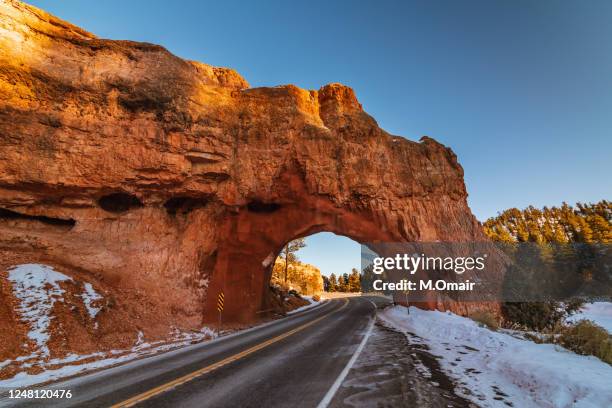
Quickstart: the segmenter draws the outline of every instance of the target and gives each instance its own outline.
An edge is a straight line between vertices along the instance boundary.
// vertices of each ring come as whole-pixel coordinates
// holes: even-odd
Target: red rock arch
[[[463,241],[487,239],[468,207],[462,169],[452,151],[429,137],[416,142],[388,134],[362,108],[351,88],[338,84],[326,85],[316,92],[289,85],[270,88],[253,88],[233,70],[180,59],[160,46],[136,42],[104,40],[33,7],[16,2],[0,2],[0,27],[13,35],[0,36],[0,87],[6,92],[0,103],[0,210],[0,267],[20,262],[45,262],[94,283],[110,299],[100,327],[111,335],[140,328],[161,334],[171,327],[197,327],[212,316],[215,294],[223,287],[226,294],[226,315],[229,320],[250,321],[262,307],[269,274],[263,262],[276,254],[287,240],[319,231],[332,231],[360,241]]]
[[[306,194],[303,184],[297,179],[290,182],[293,187],[298,187],[284,204],[272,212],[253,212],[246,209],[227,217],[221,230],[223,238],[220,244],[208,293],[206,313],[207,319],[213,321],[216,317],[216,294],[223,291],[226,296],[226,304],[223,316],[229,320],[249,321],[261,311],[269,310],[270,306],[266,301],[271,273],[271,269],[278,254],[288,241],[320,232],[331,232],[348,237],[358,242],[383,241],[392,239],[392,234],[384,231],[376,223],[372,215],[366,211],[347,211],[334,205],[329,200]]]
[[[295,238],[308,236],[320,232],[330,232],[348,237],[360,243],[429,241],[484,240],[478,224],[470,214],[461,219],[455,211],[456,201],[443,196],[437,196],[441,202],[426,209],[422,201],[398,200],[399,208],[372,205],[367,199],[353,197],[342,205],[326,195],[314,194],[309,190],[302,172],[295,168],[285,169],[272,188],[276,193],[273,201],[254,200],[255,205],[239,209],[223,218],[216,261],[212,271],[206,304],[205,320],[214,322],[217,318],[216,305],[217,294],[222,291],[226,297],[224,319],[231,321],[250,321],[261,312],[271,309],[267,299],[271,268],[277,255],[285,244]],[[420,303],[420,307],[450,309],[464,313],[471,307],[482,307],[482,305],[461,305],[433,302]],[[426,143],[441,146],[429,139]],[[485,306],[496,309],[495,305]]]

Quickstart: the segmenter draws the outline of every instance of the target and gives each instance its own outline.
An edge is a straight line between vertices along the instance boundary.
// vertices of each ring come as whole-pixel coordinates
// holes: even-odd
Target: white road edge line
[[[351,358],[338,377],[319,404],[318,403],[317,408],[327,408],[339,388],[346,377],[359,356],[365,345],[373,330],[374,324],[376,317],[370,319],[369,325],[365,334],[361,342]]]

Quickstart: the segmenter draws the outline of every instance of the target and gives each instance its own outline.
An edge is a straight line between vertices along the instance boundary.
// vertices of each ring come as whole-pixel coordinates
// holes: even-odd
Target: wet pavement
[[[378,320],[363,351],[330,404],[334,408],[357,407],[361,408],[384,407],[423,407],[472,408],[477,406],[454,393],[455,382],[442,371],[436,358],[427,352],[426,346],[419,344],[411,344],[405,335],[385,326]]]

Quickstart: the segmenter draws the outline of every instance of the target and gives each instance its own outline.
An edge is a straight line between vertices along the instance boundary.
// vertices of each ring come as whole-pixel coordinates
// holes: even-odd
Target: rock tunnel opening
[[[296,290],[299,294],[307,296],[320,295],[324,292],[331,293],[355,293],[361,291],[360,282],[361,244],[346,236],[328,232],[318,232],[313,234],[293,240],[287,242],[276,258],[272,270],[270,281],[271,285],[285,286],[286,290]]]
[[[205,300],[203,320],[208,323],[217,321],[219,314],[216,308],[216,299],[220,293],[224,293],[226,301],[223,317],[226,321],[249,322],[265,316],[261,313],[274,307],[270,287],[275,261],[287,243],[298,238],[311,236],[323,232],[329,240],[340,235],[353,244],[355,269],[359,270],[360,247],[358,243],[393,241],[401,238],[386,227],[386,222],[374,212],[372,208],[364,207],[348,209],[334,202],[324,195],[310,193],[304,186],[303,177],[293,172],[285,172],[282,180],[290,191],[283,193],[286,198],[281,205],[276,201],[250,201],[243,207],[228,211],[218,231],[219,243],[217,261],[212,270]],[[351,273],[352,267],[345,271],[329,271],[338,274]],[[342,258],[337,253],[335,258]]]

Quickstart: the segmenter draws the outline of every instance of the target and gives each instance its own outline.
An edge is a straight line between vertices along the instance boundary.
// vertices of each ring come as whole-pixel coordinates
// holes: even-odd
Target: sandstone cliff
[[[254,89],[235,71],[180,59],[161,47],[153,44],[102,39],[35,8],[13,0],[0,1],[0,269],[0,334],[25,329],[16,311],[7,280],[7,268],[24,263],[43,263],[78,281],[87,282],[111,300],[100,314],[100,326],[87,325],[84,330],[97,344],[132,345],[139,330],[152,337],[160,337],[173,328],[194,328],[217,318],[213,312],[218,291],[226,292],[226,320],[248,321],[267,308],[268,284],[274,259],[288,240],[326,230],[364,242],[391,241],[481,240],[486,239],[467,205],[462,169],[452,151],[427,136],[417,143],[387,133],[363,110],[352,89],[339,84],[327,85],[318,90],[305,90],[291,85]],[[0,358],[20,353],[17,343],[9,350],[0,345]]]

